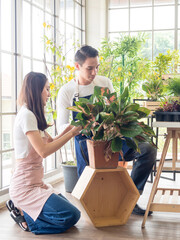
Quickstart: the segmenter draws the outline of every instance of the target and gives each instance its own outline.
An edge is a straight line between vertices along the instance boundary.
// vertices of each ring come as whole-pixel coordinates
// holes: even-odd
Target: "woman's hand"
[[[73,136],[79,135],[81,130],[82,130],[82,127],[80,126],[76,127],[74,125],[70,131],[72,132]]]

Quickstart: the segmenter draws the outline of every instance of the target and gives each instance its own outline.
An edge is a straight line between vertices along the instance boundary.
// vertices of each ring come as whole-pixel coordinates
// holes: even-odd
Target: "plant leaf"
[[[111,143],[111,148],[112,152],[120,152],[122,150],[122,146],[123,144],[121,138],[117,137],[113,139]]]

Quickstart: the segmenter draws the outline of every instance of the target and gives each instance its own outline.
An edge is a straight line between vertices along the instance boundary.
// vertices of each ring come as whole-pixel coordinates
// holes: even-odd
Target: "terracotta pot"
[[[111,158],[111,159],[107,161],[105,158],[105,157],[104,153],[107,146],[107,142],[105,141],[97,141],[87,140],[87,146],[89,158],[89,166],[95,169],[110,169],[117,168],[118,164],[119,157],[119,153],[112,153]]]
[[[127,168],[128,164],[128,162],[119,161],[118,164],[118,166],[122,167]]]

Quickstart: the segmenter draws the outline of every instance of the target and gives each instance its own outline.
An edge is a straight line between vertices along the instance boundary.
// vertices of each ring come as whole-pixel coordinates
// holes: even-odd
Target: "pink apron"
[[[42,162],[43,162],[43,158],[36,152],[32,146],[29,152],[28,156],[22,160],[16,161],[16,165],[15,170],[12,177],[9,191],[10,197],[16,207],[20,208],[28,214],[35,221],[39,215],[45,203],[52,193],[57,193],[50,185],[43,182],[44,170]],[[46,142],[48,141],[46,136],[42,138]]]

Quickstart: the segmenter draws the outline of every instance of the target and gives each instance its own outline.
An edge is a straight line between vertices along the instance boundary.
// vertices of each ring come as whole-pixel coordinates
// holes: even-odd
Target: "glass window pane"
[[[32,0],[33,3],[42,8],[44,7],[44,0]]]
[[[178,28],[180,28],[180,6],[178,6]]]
[[[5,1],[1,1],[0,21],[1,35],[1,47],[4,51],[5,50],[11,51],[11,42],[12,38],[11,33],[11,27],[12,19],[11,6],[12,8],[11,0],[7,0]]]
[[[15,110],[15,83],[13,78],[12,80],[12,64],[11,66],[12,60],[12,56],[8,54],[3,54],[3,52],[1,56],[2,78],[2,83],[1,81],[2,87],[1,85],[2,91],[2,112],[14,112]]]
[[[180,29],[178,32],[178,48],[180,52]]]
[[[55,154],[48,156],[45,161],[46,161],[45,165],[46,163],[46,172],[50,171],[54,169],[55,169],[55,155],[54,157]]]
[[[30,4],[24,1],[23,2],[23,55],[29,56],[30,58],[31,52],[31,35],[30,28],[31,30],[30,15]]]
[[[26,58],[23,58],[23,80],[25,76],[25,75],[31,71],[32,70],[31,67],[31,60]]]
[[[2,118],[2,150],[7,150],[13,148],[13,127],[14,123],[15,115],[14,116],[10,115],[3,115]]]
[[[146,8],[134,8],[130,9],[130,30],[148,30],[152,29],[152,8],[150,7]]]
[[[76,26],[80,28],[81,28],[81,6],[80,5],[75,3],[75,26]]]
[[[79,41],[77,42],[81,43],[81,30],[77,29],[75,29],[75,42]]]
[[[112,8],[117,8],[115,7],[119,8],[124,7],[128,7],[128,0],[109,0],[109,7]]]
[[[67,24],[66,25],[66,44],[69,49],[72,45],[73,47],[74,37],[74,28],[71,26]]]
[[[172,6],[165,6],[161,7],[155,7],[154,10],[154,28],[157,29],[170,29],[175,27],[174,22],[175,22],[175,18],[174,13],[175,15],[174,7]]]
[[[60,35],[59,33],[58,38],[57,40],[59,44],[64,44],[65,38],[65,23],[61,21],[59,21],[59,31]]]
[[[43,62],[37,61],[34,60],[33,63],[33,71],[38,72],[45,73],[45,66]]]
[[[51,26],[50,28],[46,28],[45,30],[45,34],[49,39],[53,40],[54,38],[54,28],[52,27],[53,25],[53,18],[50,14],[46,14],[45,17],[45,22]],[[53,61],[53,55],[51,51],[49,51],[47,52],[46,50],[46,61]],[[42,43],[43,45],[43,42]]]
[[[144,35],[146,40],[144,45],[143,46],[141,50],[141,53],[143,57],[148,59],[151,60],[152,60],[152,32],[142,32]],[[136,36],[140,33],[138,32],[135,32],[131,33],[131,36]]]
[[[11,152],[6,152],[2,154],[2,186],[3,188],[8,186],[10,183],[11,178],[12,174],[13,162],[14,156],[14,152],[10,151]]]
[[[82,30],[85,30],[85,7],[82,7],[82,21],[81,22]]]
[[[157,5],[162,5],[160,4],[164,5],[173,4],[175,3],[175,0],[154,0],[154,4]]]
[[[74,24],[74,4],[73,0],[67,0],[66,3],[66,21],[69,23]]]
[[[46,0],[45,3],[45,8],[48,12],[53,13],[54,11],[54,1],[50,0]]]
[[[70,64],[72,64],[74,59],[74,52],[71,50],[69,50],[75,48],[73,47],[74,39],[74,28],[71,26],[67,24],[66,27],[66,54],[67,52],[66,56],[66,60],[67,62],[65,63]]]
[[[64,20],[64,12],[65,10],[64,8],[65,4],[64,6],[65,2],[64,0],[60,0],[60,2],[59,15],[61,20]]]
[[[151,6],[152,4],[152,0],[130,0],[130,7],[133,6]]]
[[[129,22],[128,17],[128,9],[118,9],[114,10],[109,10],[109,30],[110,32],[117,31],[128,31],[128,26]]]
[[[154,57],[155,57],[160,53],[166,53],[166,51],[170,49],[171,50],[175,49],[174,48],[174,31],[158,31],[154,33]]]
[[[43,24],[44,20],[43,15],[43,11],[35,7],[33,7],[32,18],[32,28],[33,32],[32,36],[33,44],[33,56],[34,58],[43,59],[44,47],[43,40],[42,40],[44,32]]]

